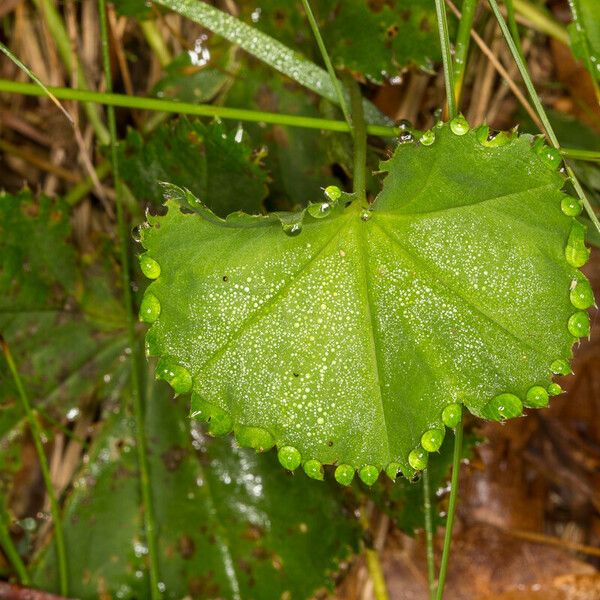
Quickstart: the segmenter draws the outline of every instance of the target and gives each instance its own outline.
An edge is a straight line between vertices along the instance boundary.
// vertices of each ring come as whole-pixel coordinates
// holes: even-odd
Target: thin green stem
[[[596,65],[593,63],[588,38],[585,31],[585,27],[581,20],[579,0],[568,0],[575,25],[575,33],[578,37],[579,45],[583,51],[583,61],[591,77],[591,80],[598,104],[600,105],[600,86],[596,77]]]
[[[454,79],[453,66],[450,47],[447,17],[445,4],[444,0],[435,0],[439,35],[442,55],[444,74],[445,86],[447,97],[448,113],[450,120],[456,116],[456,104],[454,92]]]
[[[450,494],[445,533],[443,551],[440,566],[436,596],[436,600],[442,600],[443,596],[448,566],[457,501],[460,466],[460,462],[462,457],[463,437],[463,423],[461,414],[461,419],[454,432],[454,445]]]
[[[154,20],[144,20],[139,22],[140,27],[148,44],[158,59],[161,66],[165,67],[172,61],[172,57]]]
[[[6,341],[0,338],[0,342],[5,358],[18,392],[22,406],[30,427],[32,437],[38,458],[41,472],[49,502],[54,527],[59,575],[59,587],[61,595],[68,596],[68,574],[67,559],[61,515],[48,464],[42,441],[43,433],[36,414],[31,405],[10,349]]]
[[[514,7],[517,13],[529,21],[534,29],[549,36],[566,45],[569,46],[570,42],[569,35],[564,26],[549,16],[548,12],[526,0],[513,0]]]
[[[73,124],[73,118],[60,103],[56,97],[52,94],[48,88],[35,74],[30,68],[26,65],[8,48],[0,41],[0,50],[9,58],[39,86],[50,99],[59,109],[65,116],[70,123]]]
[[[374,548],[365,547],[364,551],[368,570],[371,581],[373,585],[373,594],[376,600],[389,600],[389,597],[382,567],[378,551]],[[359,513],[359,521],[365,533],[368,533],[370,529],[369,519],[367,515],[367,507],[361,506]]]
[[[425,528],[426,554],[428,575],[429,596],[431,600],[435,599],[435,565],[433,541],[433,526],[432,515],[431,496],[429,476],[429,470],[425,469],[422,474],[423,500],[423,505]]]
[[[0,515],[0,546],[14,569],[21,584],[26,585],[30,585],[30,578],[25,566],[15,546],[5,522],[4,515]]]
[[[57,46],[58,52],[63,63],[69,74],[71,73],[73,64],[72,61],[75,57],[78,83],[78,87],[86,90],[90,87],[83,68],[77,57],[73,55],[70,40],[60,15],[57,10],[52,0],[32,0],[44,17],[52,37]],[[109,135],[107,130],[102,122],[96,106],[90,104],[85,106],[86,115],[99,141],[103,144],[109,143]]]
[[[568,158],[593,162],[600,162],[600,151],[595,151],[582,149],[566,148],[562,147],[560,150],[561,155]]]
[[[350,126],[352,126],[351,116],[346,101],[341,84],[337,77],[331,60],[325,45],[316,20],[310,5],[309,0],[301,0],[307,17],[314,36],[320,51],[328,73],[336,92],[339,103],[345,119]]]
[[[118,161],[116,121],[114,107],[110,106],[107,111],[110,142],[111,163],[116,195],[116,206],[122,273],[122,282],[125,308],[127,315],[127,329],[131,352],[131,388],[135,426],[135,434],[137,454],[140,473],[140,481],[146,542],[148,549],[150,585],[150,599],[158,600],[162,595],[159,589],[158,553],[157,549],[155,520],[152,501],[146,442],[141,377],[141,362],[138,341],[136,337],[132,295],[130,283],[130,269],[128,236],[121,193],[121,185]],[[106,0],[98,0],[102,48],[102,57],[107,90],[112,91],[112,83],[106,11]]]
[[[358,200],[366,204],[367,200],[366,195],[366,140],[367,132],[364,118],[362,97],[358,83],[349,77],[348,82],[350,93],[350,99],[351,103],[354,145],[354,161],[353,190]]]
[[[517,48],[520,56],[523,61],[525,61],[525,56],[523,50],[520,36],[515,16],[515,11],[514,7],[513,0],[505,0],[506,9],[507,13],[507,18],[510,32]]]
[[[462,10],[455,47],[455,54],[453,66],[454,68],[454,92],[457,106],[460,106],[461,99],[468,53],[470,44],[471,34],[475,12],[478,0],[464,0],[461,10]]]
[[[305,128],[349,133],[351,129],[347,122],[331,119],[317,118],[233,108],[211,105],[186,103],[168,100],[76,89],[56,87],[47,88],[59,99],[98,103],[110,106],[163,112],[211,117],[217,117],[228,120],[258,122]],[[0,79],[0,92],[14,93],[33,96],[43,96],[43,91],[33,84]],[[399,128],[377,125],[367,125],[367,134],[383,137],[395,137],[399,135]]]
[[[560,150],[560,144],[534,86],[525,63],[521,57],[496,0],[488,0],[491,8],[494,14],[520,73],[540,120],[544,127],[547,136],[553,146]],[[586,196],[570,165],[566,164],[566,168],[567,174],[572,181],[574,187],[590,219],[600,233],[600,222]]]

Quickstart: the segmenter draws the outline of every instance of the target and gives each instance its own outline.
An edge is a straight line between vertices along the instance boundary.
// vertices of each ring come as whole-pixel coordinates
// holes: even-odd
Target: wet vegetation
[[[274,1],[132,0],[0,0],[0,387],[0,598],[265,599],[325,598],[592,599],[598,598],[600,434],[597,343],[592,339],[600,237],[600,14],[595,0],[468,0]]]

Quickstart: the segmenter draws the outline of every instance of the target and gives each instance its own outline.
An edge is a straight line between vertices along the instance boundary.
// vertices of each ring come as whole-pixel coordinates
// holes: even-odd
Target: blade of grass
[[[68,596],[68,569],[62,521],[59,507],[42,441],[43,433],[36,414],[31,405],[8,344],[4,339],[0,337],[0,344],[10,371],[18,392],[22,407],[27,419],[38,458],[43,481],[49,501],[54,530],[59,572],[59,583],[60,595]]]
[[[32,70],[28,67],[8,48],[0,41],[0,50],[34,81],[45,93],[48,97],[60,110],[71,124],[74,124],[73,119],[71,116],[45,84],[35,75]]]
[[[375,548],[365,547],[364,551],[370,579],[373,585],[373,595],[376,600],[389,600],[389,597],[382,567],[378,552]],[[368,534],[370,529],[368,514],[372,505],[369,502],[366,507],[362,506],[359,512],[359,521],[365,533]]]
[[[598,104],[600,105],[600,86],[594,72],[596,69],[593,63],[588,38],[585,32],[585,26],[581,18],[581,14],[579,0],[569,0],[569,4],[571,11],[575,28],[575,31],[578,37],[579,44],[583,52],[583,62],[590,75]]]
[[[345,119],[351,127],[352,122],[341,84],[336,75],[333,65],[326,48],[316,20],[308,0],[302,0],[303,6],[310,25],[332,83],[336,91],[337,98]]]
[[[525,61],[525,57],[522,46],[517,24],[515,16],[515,11],[514,7],[513,0],[505,0],[506,9],[509,28],[518,50],[522,60]]]
[[[561,155],[568,158],[593,162],[600,162],[600,151],[585,150],[583,149],[566,148],[562,147],[560,150]]]
[[[242,48],[249,53],[300,84],[336,104],[339,103],[336,87],[332,82],[327,71],[319,67],[297,52],[259,30],[228,14],[211,6],[206,2],[194,0],[154,0],[154,3],[166,7],[199,24]],[[371,103],[364,100],[364,110],[367,121],[374,124],[391,124],[390,120],[386,117]]]
[[[423,507],[425,523],[426,556],[427,562],[429,596],[430,600],[435,599],[435,565],[433,541],[433,530],[432,515],[431,496],[429,476],[429,469],[424,469],[422,476],[423,498]]]
[[[442,600],[443,596],[449,560],[456,507],[458,495],[458,490],[460,463],[462,457],[463,435],[463,423],[461,414],[461,419],[454,432],[454,444],[452,468],[451,485],[446,525],[443,550],[438,578],[438,583],[436,595],[436,600]]]
[[[54,87],[49,87],[50,91],[59,99],[86,102],[100,103],[108,106],[211,117],[241,121],[259,122],[305,128],[350,133],[350,127],[346,122],[330,119],[317,118],[224,107],[213,105],[201,105],[162,99],[134,96],[77,89]],[[43,95],[43,91],[33,84],[0,79],[0,92],[5,92],[36,96]],[[397,137],[401,131],[397,128],[383,125],[367,125],[367,134],[384,137]]]
[[[570,42],[568,33],[564,27],[550,16],[547,11],[533,4],[527,0],[513,0],[514,7],[516,12],[523,17],[538,31],[547,35],[568,46]]]
[[[148,549],[150,586],[150,599],[159,600],[162,596],[159,587],[158,553],[157,549],[155,519],[152,502],[145,430],[141,377],[142,362],[140,357],[139,344],[136,336],[131,287],[131,273],[129,257],[129,245],[122,198],[118,162],[116,120],[114,107],[109,106],[107,110],[112,172],[115,188],[117,220],[122,272],[122,283],[125,309],[127,314],[127,330],[131,353],[131,389],[135,427],[136,448],[140,473],[140,484],[143,510],[144,532]],[[102,51],[102,58],[107,90],[112,91],[112,83],[106,10],[106,0],[98,0]]]
[[[21,584],[26,585],[30,585],[30,578],[25,566],[15,546],[5,522],[4,515],[0,514],[0,546],[14,569]]]
[[[467,58],[468,54],[471,36],[470,35],[473,24],[476,6],[479,0],[464,0],[462,7],[462,14],[460,18],[457,37],[455,45],[454,70],[454,92],[456,100],[458,106],[460,106]]]
[[[51,35],[57,46],[59,54],[68,73],[71,73],[73,56],[69,37],[61,18],[54,4],[51,0],[32,0],[39,11],[44,17]],[[102,144],[108,144],[109,140],[109,135],[107,130],[103,124],[96,106],[90,104],[85,106],[86,114],[91,125],[97,137]],[[83,89],[89,89],[89,84],[82,66],[75,56],[76,63],[76,69],[79,87]]]
[[[367,134],[363,111],[363,106],[361,93],[357,82],[348,75],[348,86],[350,91],[350,95],[352,114],[352,133],[354,140],[354,159],[353,190],[358,200],[367,203],[366,192],[366,138]]]
[[[450,47],[447,17],[444,0],[435,0],[438,29],[442,54],[445,87],[447,98],[448,115],[451,120],[456,115],[456,102],[454,92],[454,80],[453,66]]]
[[[552,145],[560,151],[560,145],[552,126],[534,86],[525,63],[522,59],[519,53],[518,48],[510,32],[496,0],[488,0],[497,21],[520,73],[540,120]],[[566,162],[566,170],[581,201],[590,219],[600,233],[600,222],[597,217],[570,165]]]

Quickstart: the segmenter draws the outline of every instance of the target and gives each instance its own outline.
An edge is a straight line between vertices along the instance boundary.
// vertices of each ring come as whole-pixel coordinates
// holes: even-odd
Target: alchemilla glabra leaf
[[[160,275],[147,287],[154,314],[146,339],[148,354],[160,357],[156,375],[170,382],[178,393],[192,392],[192,414],[207,421],[212,433],[234,432],[239,442],[262,451],[277,445],[283,465],[303,468],[312,478],[323,478],[322,464],[335,464],[343,482],[351,481],[353,472],[370,485],[380,470],[408,475],[427,466],[427,454],[440,446],[446,428],[457,424],[461,405],[479,417],[500,420],[521,415],[524,407],[543,407],[558,386],[551,381],[554,364],[568,364],[576,335],[588,333],[586,309],[593,300],[588,282],[577,269],[588,258],[580,223],[562,210],[564,179],[545,147],[528,136],[506,136],[497,145],[462,121],[434,128],[426,143],[400,144],[392,158],[381,166],[387,173],[381,192],[370,207],[336,194],[324,196],[327,210],[253,217],[237,213],[222,221],[201,205],[190,193],[172,187],[166,216],[151,217],[142,237],[146,255],[160,265]]]

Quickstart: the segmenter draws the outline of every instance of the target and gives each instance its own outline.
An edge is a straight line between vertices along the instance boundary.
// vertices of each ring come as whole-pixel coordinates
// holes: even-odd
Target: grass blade
[[[136,445],[140,475],[140,485],[143,509],[144,529],[148,550],[150,585],[150,599],[159,600],[162,596],[159,586],[158,553],[156,537],[156,528],[150,483],[149,463],[147,453],[141,379],[142,361],[140,355],[140,349],[136,334],[131,287],[131,273],[129,257],[129,238],[125,218],[122,193],[122,186],[119,174],[116,122],[114,106],[107,109],[112,172],[116,195],[117,222],[119,239],[124,304],[127,315],[127,330],[131,351],[131,391],[132,395]],[[106,10],[106,0],[98,0],[102,49],[102,58],[107,90],[112,91],[112,83]]]
[[[300,84],[334,103],[339,104],[338,93],[327,71],[317,66],[299,53],[289,48],[280,42],[255,28],[228,14],[211,6],[206,2],[194,0],[155,0],[155,4],[162,5],[203,26],[242,48],[249,53]],[[386,117],[371,103],[365,100],[364,105],[365,118],[369,123],[380,124],[390,124],[390,120]]]
[[[10,371],[14,381],[21,401],[22,407],[30,427],[32,437],[38,458],[41,472],[50,506],[55,536],[59,571],[60,593],[64,596],[68,596],[68,573],[67,560],[61,515],[48,464],[42,441],[42,430],[35,412],[32,408],[8,344],[0,336],[0,344]]]

